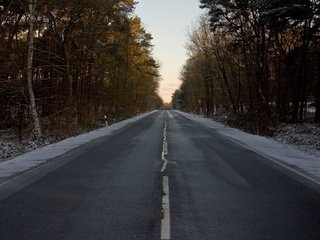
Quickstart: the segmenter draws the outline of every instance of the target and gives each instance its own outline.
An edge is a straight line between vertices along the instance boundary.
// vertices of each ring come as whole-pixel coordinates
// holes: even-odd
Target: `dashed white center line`
[[[170,211],[169,192],[169,179],[167,176],[163,176],[163,194],[164,194],[162,198],[162,211],[161,230],[161,240],[170,240],[170,216]]]

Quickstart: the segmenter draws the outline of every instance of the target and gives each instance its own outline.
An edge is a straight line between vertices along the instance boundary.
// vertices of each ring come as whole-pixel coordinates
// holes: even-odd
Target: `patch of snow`
[[[315,113],[316,112],[316,108],[314,107],[308,107],[307,110],[307,112],[311,113]]]
[[[312,154],[316,153],[320,151],[320,127],[319,125],[304,123],[306,124],[282,124],[278,127],[275,130],[275,139],[280,142],[286,143],[291,145],[298,146],[305,151],[310,153]]]
[[[43,143],[41,143],[28,139],[23,139],[22,141],[18,141],[15,133],[9,130],[0,130],[0,162],[6,161],[11,159],[15,157],[34,150],[41,147],[58,141],[58,139],[50,137],[47,137]]]
[[[17,173],[25,171],[41,164],[49,160],[62,155],[70,151],[94,140],[111,134],[115,131],[122,128],[143,118],[155,112],[155,111],[139,115],[135,117],[116,123],[107,127],[105,127],[86,133],[73,137],[68,138],[56,143],[50,144],[14,158],[10,160],[4,162],[0,162],[0,178],[9,177]],[[2,147],[0,151],[6,152],[7,150],[4,151]],[[5,147],[8,148],[8,146]]]
[[[293,136],[286,135],[284,143],[281,139],[281,137],[285,137],[279,133],[274,139],[251,134],[242,131],[238,129],[228,127],[221,123],[216,122],[211,119],[179,111],[175,111],[189,119],[199,123],[214,130],[221,135],[233,140],[250,149],[264,156],[272,159],[286,166],[293,168],[315,180],[320,182],[320,153],[319,148],[309,148],[307,153],[301,143],[295,142],[295,145],[291,145],[289,139]],[[314,129],[310,131],[315,132],[314,138],[309,141],[318,141],[320,145],[320,142],[319,128],[316,133]],[[303,133],[299,133],[302,139],[309,139],[303,136]]]

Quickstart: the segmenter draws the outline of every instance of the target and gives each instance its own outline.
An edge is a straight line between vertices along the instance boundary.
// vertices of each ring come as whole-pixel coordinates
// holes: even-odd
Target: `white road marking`
[[[175,118],[174,117],[170,111],[166,111],[166,113],[167,113],[169,118],[171,119]]]
[[[165,158],[164,162],[165,161],[161,169],[161,172],[164,172],[166,169],[168,162]]]
[[[163,132],[163,140],[162,155],[162,159],[164,162],[162,167],[160,171],[161,172],[163,173],[166,169],[168,162],[168,161],[165,157],[168,153],[167,135],[167,120],[165,116],[165,122]]]
[[[170,212],[169,193],[169,180],[168,176],[163,176],[163,194],[164,194],[162,198],[162,211],[161,230],[161,240],[170,240],[171,236],[170,237],[171,232],[170,227]]]
[[[163,143],[163,153],[164,155],[168,154],[168,150],[167,143],[165,140]]]

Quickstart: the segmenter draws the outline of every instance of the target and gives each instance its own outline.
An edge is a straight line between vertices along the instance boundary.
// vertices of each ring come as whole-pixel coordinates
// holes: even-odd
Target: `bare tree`
[[[34,13],[36,2],[36,0],[31,0],[29,3],[29,19],[28,40],[28,46],[27,67],[27,83],[29,95],[30,104],[31,112],[33,123],[33,127],[34,135],[36,139],[41,139],[42,135],[41,127],[40,122],[38,115],[36,104],[35,96],[33,88],[32,79],[33,81],[33,66],[34,44],[34,22],[35,20]]]

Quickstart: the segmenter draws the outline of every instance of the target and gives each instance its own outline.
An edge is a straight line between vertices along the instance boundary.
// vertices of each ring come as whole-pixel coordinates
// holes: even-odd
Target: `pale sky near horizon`
[[[199,0],[138,0],[139,3],[136,6],[135,14],[141,18],[143,25],[148,32],[152,34],[154,49],[153,53],[154,57],[161,64],[160,72],[162,79],[160,85],[159,94],[165,102],[170,102],[172,93],[178,88],[181,83],[179,79],[180,71],[187,58],[186,51],[184,47],[187,41],[187,31],[204,11],[199,8]]]

